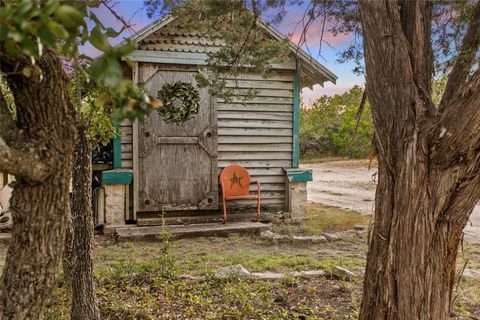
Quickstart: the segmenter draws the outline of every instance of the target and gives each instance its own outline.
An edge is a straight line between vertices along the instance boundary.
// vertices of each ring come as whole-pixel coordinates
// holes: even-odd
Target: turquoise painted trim
[[[300,79],[298,67],[298,59],[297,61],[297,66],[294,72],[294,86],[293,109],[293,148],[292,163],[292,167],[299,167],[299,138],[300,116]]]
[[[306,170],[298,168],[283,168],[287,176],[289,182],[304,182],[313,181],[313,174],[312,170]]]
[[[120,169],[121,167],[121,135],[119,134],[117,134],[113,140],[113,168],[116,169]],[[118,124],[116,124],[115,126],[116,128],[120,128],[122,127]]]
[[[101,179],[102,185],[107,185],[122,184],[127,185],[131,183],[133,178],[133,170],[127,169],[121,169],[119,170],[114,170],[102,171],[101,175]]]

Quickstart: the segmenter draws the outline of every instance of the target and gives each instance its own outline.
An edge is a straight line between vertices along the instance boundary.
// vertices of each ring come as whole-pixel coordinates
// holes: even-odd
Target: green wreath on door
[[[179,81],[164,84],[158,92],[158,97],[163,103],[163,107],[156,109],[166,123],[180,123],[192,119],[199,111],[200,99],[198,90],[195,89],[192,84]]]

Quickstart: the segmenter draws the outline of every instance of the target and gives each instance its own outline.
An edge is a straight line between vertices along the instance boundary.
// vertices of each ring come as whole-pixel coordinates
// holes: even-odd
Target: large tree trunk
[[[48,300],[55,283],[62,255],[67,214],[69,210],[69,189],[75,129],[73,125],[72,109],[68,99],[67,78],[63,71],[61,61],[55,53],[48,51],[36,62],[43,72],[41,76],[35,71],[28,78],[14,70],[21,70],[25,66],[35,70],[32,66],[30,60],[21,58],[12,60],[0,54],[2,61],[0,65],[15,99],[17,117],[16,121],[2,116],[0,135],[0,169],[17,176],[12,196],[10,209],[13,217],[13,232],[12,239],[7,255],[0,286],[0,319],[41,319],[42,310]],[[4,100],[2,99],[1,113],[5,115]]]
[[[91,320],[100,319],[99,309],[97,305],[93,275],[92,249],[93,235],[93,216],[91,196],[92,194],[92,166],[91,162],[92,148],[85,126],[78,127],[78,134],[74,152],[73,175],[73,188],[71,206],[72,232],[73,236],[70,266],[71,268],[67,273],[71,275],[72,299],[71,320]]]
[[[431,18],[431,4],[426,2],[404,1],[360,1],[365,56],[368,97],[372,107],[379,167],[379,176],[375,204],[375,220],[370,240],[360,318],[365,320],[388,319],[403,319],[440,320],[449,319],[454,284],[456,280],[455,263],[459,244],[462,238],[464,228],[475,205],[480,197],[480,72],[476,73],[457,97],[447,99],[452,102],[440,112],[432,104],[430,94],[432,74],[432,59],[430,38]]]

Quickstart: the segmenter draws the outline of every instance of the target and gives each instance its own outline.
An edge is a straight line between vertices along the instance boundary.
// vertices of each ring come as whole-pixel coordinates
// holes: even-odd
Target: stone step
[[[213,223],[223,223],[223,215],[217,215],[205,215],[189,216],[167,217],[155,217],[145,218],[139,217],[137,220],[137,226],[150,226],[173,225],[183,225]],[[256,213],[237,213],[233,214],[227,214],[227,222],[256,222]],[[260,218],[260,222],[275,222],[276,218],[274,214],[270,213],[261,213]]]
[[[150,226],[142,226],[134,225],[118,227],[115,228],[115,233],[117,240],[121,241],[138,240],[162,240],[166,233],[173,239],[198,237],[219,236],[227,236],[231,234],[257,234],[270,228],[270,225],[256,222],[234,222],[226,224],[218,223],[212,223],[185,225]]]

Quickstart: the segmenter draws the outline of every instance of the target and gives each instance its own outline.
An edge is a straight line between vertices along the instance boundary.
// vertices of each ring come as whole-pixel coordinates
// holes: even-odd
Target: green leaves
[[[34,61],[43,55],[43,48],[54,48],[58,45],[59,41],[69,39],[68,46],[73,45],[76,49],[76,44],[72,41],[77,35],[81,26],[86,27],[84,19],[86,7],[83,6],[84,12],[70,5],[60,5],[58,1],[54,0],[50,0],[40,5],[37,1],[29,0],[25,0],[18,2],[7,2],[0,11],[0,40],[5,47],[8,54],[15,57],[24,54]]]
[[[360,86],[355,86],[344,94],[331,97],[323,96],[316,100],[310,108],[302,108],[301,113],[300,144],[302,156],[337,156],[359,158],[367,156],[370,150],[373,133],[373,125],[370,107],[367,102],[359,120],[357,115],[362,95],[363,90]]]
[[[105,52],[112,48],[111,47],[108,42],[107,40],[107,36],[103,34],[102,35],[101,28],[98,24],[97,26],[96,26],[92,29],[89,40],[92,45],[99,50]]]
[[[138,117],[143,118],[149,111],[153,101],[156,107],[162,103],[150,97],[140,88],[134,85],[131,80],[123,79],[121,63],[122,59],[134,50],[134,45],[130,41],[119,47],[110,46],[108,39],[112,37],[118,37],[124,28],[117,30],[104,26],[91,9],[100,6],[100,1],[69,1],[49,0],[45,1],[29,0],[5,1],[0,11],[0,40],[3,54],[13,61],[17,59],[22,62],[16,72],[22,76],[33,81],[42,78],[42,70],[34,64],[46,50],[56,52],[60,58],[66,61],[82,79],[82,97],[94,87],[94,97],[91,103],[97,108],[110,118],[111,114],[117,121],[127,117],[131,119]],[[79,54],[78,46],[89,42],[103,54],[92,61]],[[93,112],[91,108],[84,112]],[[84,65],[91,61],[90,66]]]
[[[61,5],[55,10],[55,15],[59,22],[67,29],[74,29],[84,24],[84,14],[83,14],[75,8],[71,6],[67,5]]]

